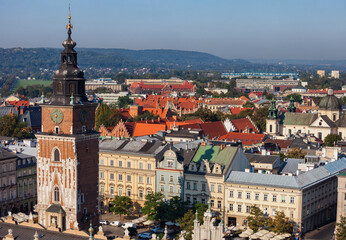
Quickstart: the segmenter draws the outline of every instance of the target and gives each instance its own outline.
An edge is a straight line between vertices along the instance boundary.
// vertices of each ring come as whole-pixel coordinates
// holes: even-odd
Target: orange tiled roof
[[[223,140],[236,142],[240,141],[244,145],[250,146],[252,145],[261,143],[265,137],[265,134],[260,134],[246,133],[230,132],[225,135],[219,138],[218,140]]]
[[[20,100],[18,101],[7,101],[8,104],[12,106],[24,106],[28,107],[30,104],[31,103],[27,100]]]
[[[236,115],[237,115],[242,111],[248,110],[252,110],[252,108],[248,108],[236,107],[230,107],[231,114]]]
[[[237,131],[242,132],[250,132],[250,128],[253,133],[259,133],[258,129],[257,128],[250,120],[251,119],[245,118],[240,118],[242,119],[238,119],[230,120],[231,122],[235,127]]]
[[[133,133],[133,137],[149,135],[157,133],[159,131],[165,131],[166,129],[166,124],[162,124],[142,123],[137,122],[136,124],[135,122]]]

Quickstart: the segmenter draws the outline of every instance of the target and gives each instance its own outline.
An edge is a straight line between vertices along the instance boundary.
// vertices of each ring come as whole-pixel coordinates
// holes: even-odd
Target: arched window
[[[60,93],[62,93],[62,87],[63,87],[61,82],[60,81],[57,85],[57,91]]]
[[[75,94],[75,84],[74,83],[70,83],[69,86],[70,94],[72,94],[70,95]]]
[[[57,149],[55,149],[54,152],[53,161],[57,161],[60,162],[60,151]]]
[[[54,201],[56,202],[60,202],[60,192],[58,187],[55,187],[54,190]]]

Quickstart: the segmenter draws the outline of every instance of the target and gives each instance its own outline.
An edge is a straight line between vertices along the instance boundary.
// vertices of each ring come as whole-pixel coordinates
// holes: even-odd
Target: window
[[[119,161],[118,164],[119,167],[122,167],[122,161]]]
[[[238,212],[242,212],[242,205],[238,205]]]
[[[281,202],[283,203],[287,202],[285,200],[285,196],[282,196],[281,198]]]
[[[55,187],[54,190],[54,200],[55,202],[59,202],[60,200],[60,192],[58,187]]]
[[[60,151],[56,148],[54,151],[54,160],[53,161],[61,162],[60,161]]]
[[[251,208],[250,206],[246,206],[246,212],[249,213]]]
[[[141,161],[139,164],[139,169],[143,169],[143,163]]]
[[[276,209],[272,209],[272,216],[275,216],[276,214]]]
[[[215,192],[215,185],[213,184],[211,184],[211,192]]]
[[[147,184],[151,184],[151,177],[147,177]]]
[[[238,192],[238,198],[242,198],[242,192]]]
[[[164,185],[160,185],[160,191],[163,192],[164,192]]]
[[[139,191],[139,198],[142,199],[143,197],[143,190],[141,188]]]
[[[233,211],[233,204],[229,204],[229,211]]]
[[[193,190],[197,191],[197,183],[195,181],[193,184]]]
[[[104,172],[100,172],[100,178],[103,179],[104,179]]]
[[[127,181],[130,182],[131,182],[131,175],[127,175]]]
[[[217,206],[220,210],[221,208],[221,203],[222,205],[221,201],[218,201],[218,206]]]
[[[118,178],[119,181],[123,181],[123,176],[124,175],[120,174],[119,173]]]
[[[153,192],[151,190],[147,190],[147,195],[149,195]]]
[[[186,198],[188,203],[190,203],[190,197],[188,197]]]
[[[103,195],[104,191],[104,185],[100,185],[100,191]]]
[[[234,193],[235,192],[231,191],[230,190],[229,197],[233,198],[234,197]]]
[[[148,170],[151,170],[151,165],[152,164],[148,163]]]
[[[170,186],[169,188],[169,192],[172,193],[173,193],[173,186]]]
[[[214,207],[214,200],[209,201],[211,202],[211,207]]]
[[[246,197],[247,199],[251,199],[251,193],[246,193]]]
[[[218,193],[222,193],[222,185],[218,185]]]
[[[168,160],[167,163],[168,167],[173,167],[173,161],[172,160]]]
[[[110,186],[110,194],[113,195],[114,195],[114,186]]]
[[[127,188],[127,196],[130,197],[131,197],[131,188]]]
[[[270,125],[270,132],[272,132],[272,125]]]
[[[257,192],[255,195],[255,200],[259,200],[259,194]]]
[[[138,179],[139,183],[143,183],[143,176],[139,176],[139,181]]]
[[[160,177],[160,181],[164,181],[164,175],[161,175]]]
[[[170,182],[173,182],[173,176],[170,176]]]
[[[113,180],[114,180],[114,173],[110,173],[110,179]]]
[[[190,182],[187,182],[187,184],[186,188],[190,190]]]
[[[263,213],[266,217],[268,214],[268,210],[265,206],[265,208],[263,208]]]
[[[263,197],[264,201],[268,201],[268,194],[264,194],[264,199]]]
[[[127,162],[127,168],[131,168],[131,162]]]
[[[204,183],[202,183],[202,191],[206,191],[206,184]]]
[[[114,166],[114,160],[110,160],[110,166]]]
[[[55,129],[55,134],[59,134],[59,127],[56,126]]]
[[[276,202],[277,200],[277,196],[275,195],[273,195],[273,202]]]
[[[60,93],[62,93],[62,84],[60,81],[57,85],[57,91]],[[66,59],[64,59],[64,62],[66,62]]]
[[[104,159],[100,159],[100,165],[104,165]]]

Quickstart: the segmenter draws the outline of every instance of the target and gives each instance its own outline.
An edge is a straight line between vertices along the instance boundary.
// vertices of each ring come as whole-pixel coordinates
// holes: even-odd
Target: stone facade
[[[338,180],[337,199],[337,222],[341,222],[340,221],[341,216],[346,217],[346,171],[344,172],[339,174],[338,176]]]

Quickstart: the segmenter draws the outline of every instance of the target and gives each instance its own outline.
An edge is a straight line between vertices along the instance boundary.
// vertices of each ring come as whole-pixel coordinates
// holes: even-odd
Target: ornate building
[[[38,193],[36,209],[38,213],[39,223],[46,227],[57,227],[62,230],[69,229],[87,229],[90,223],[98,226],[98,133],[94,131],[96,103],[88,102],[85,92],[85,84],[84,73],[77,66],[77,53],[73,48],[77,45],[71,38],[71,18],[69,14],[68,37],[63,43],[64,49],[61,54],[61,64],[59,69],[55,71],[53,79],[53,93],[50,103],[42,103],[42,132],[36,135],[38,142],[37,165],[37,189]]]

